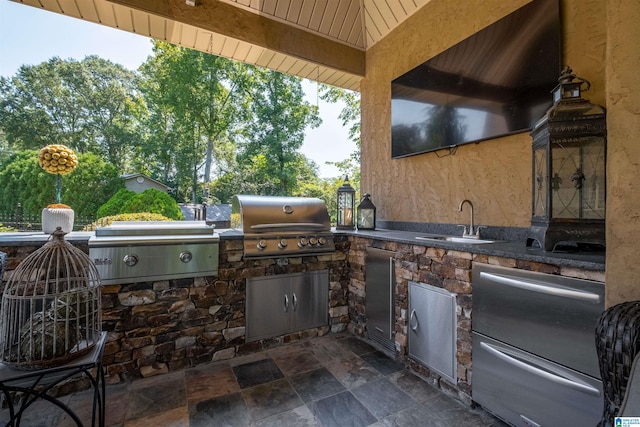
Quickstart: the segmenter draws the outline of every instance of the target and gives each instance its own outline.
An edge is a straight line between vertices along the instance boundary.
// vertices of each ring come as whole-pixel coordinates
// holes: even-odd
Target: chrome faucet
[[[480,239],[480,227],[474,228],[474,210],[472,202],[468,199],[464,199],[460,204],[458,210],[460,213],[462,210],[462,208],[465,203],[469,204],[470,208],[470,222],[469,231],[467,232],[466,226],[462,225],[463,229],[463,237],[467,238]]]

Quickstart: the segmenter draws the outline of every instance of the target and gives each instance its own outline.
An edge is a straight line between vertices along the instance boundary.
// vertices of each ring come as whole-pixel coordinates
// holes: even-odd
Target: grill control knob
[[[267,241],[263,239],[259,240],[256,246],[258,250],[264,250],[267,246]]]
[[[187,263],[191,261],[193,257],[192,253],[188,251],[185,251],[180,253],[179,258],[183,263]]]
[[[138,259],[137,255],[132,254],[128,254],[124,256],[123,261],[126,265],[131,267],[136,265],[138,263]]]
[[[301,237],[298,243],[298,247],[300,248],[303,248],[309,244],[309,240],[308,239],[303,237],[302,239]]]
[[[318,245],[320,246],[324,246],[327,242],[325,238],[323,237],[319,237],[318,240]]]
[[[288,245],[288,243],[286,239],[281,239],[278,243],[278,247],[281,249],[285,249]]]
[[[318,243],[318,239],[315,237],[311,237],[309,240],[309,244],[313,246],[317,245]]]

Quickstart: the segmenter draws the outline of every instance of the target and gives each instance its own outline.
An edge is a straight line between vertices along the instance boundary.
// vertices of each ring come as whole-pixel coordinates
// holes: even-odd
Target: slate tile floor
[[[507,426],[480,409],[472,409],[439,391],[366,343],[348,334],[340,334],[321,337],[222,362],[209,363],[181,371],[124,384],[107,386],[106,425],[128,427],[149,426],[162,427],[287,426],[356,427],[363,426],[432,427],[443,426],[486,427],[502,427]],[[68,417],[51,408],[45,403],[38,403],[21,425],[41,427],[74,425]],[[91,391],[85,391],[62,398],[83,420],[91,420]],[[0,413],[0,423],[6,423],[6,413]]]

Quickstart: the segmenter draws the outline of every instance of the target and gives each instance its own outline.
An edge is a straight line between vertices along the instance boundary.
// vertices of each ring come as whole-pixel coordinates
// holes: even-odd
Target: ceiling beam
[[[200,29],[239,40],[317,64],[361,76],[365,74],[365,52],[298,28],[270,19],[266,17],[218,0],[198,0],[195,7],[187,5],[185,0],[170,0],[166,1],[150,0],[108,0],[109,2],[145,12],[171,20],[196,27]]]

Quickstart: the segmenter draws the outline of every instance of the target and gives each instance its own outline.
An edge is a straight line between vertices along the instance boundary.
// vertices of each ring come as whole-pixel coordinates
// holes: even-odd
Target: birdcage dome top
[[[100,281],[98,271],[87,255],[63,239],[65,234],[59,227],[47,243],[26,257],[10,275],[2,295],[2,306],[0,312],[0,355],[3,362],[26,368],[36,368],[54,366],[85,353],[97,342],[101,332],[101,310]]]

